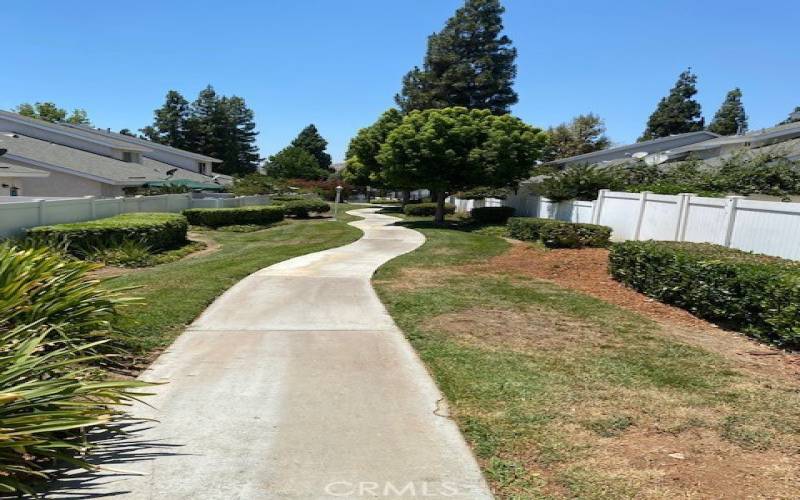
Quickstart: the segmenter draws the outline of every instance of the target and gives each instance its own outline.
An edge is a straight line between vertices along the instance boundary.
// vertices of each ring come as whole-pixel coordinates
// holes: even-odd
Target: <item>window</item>
[[[131,152],[125,151],[122,155],[122,161],[127,162],[132,162],[133,160],[133,155]]]
[[[198,169],[199,173],[206,175],[210,175],[210,172],[208,168],[207,163],[203,162],[198,162]]]

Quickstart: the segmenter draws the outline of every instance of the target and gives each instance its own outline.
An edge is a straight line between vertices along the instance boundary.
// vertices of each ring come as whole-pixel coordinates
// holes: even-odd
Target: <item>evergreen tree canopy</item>
[[[382,166],[377,159],[381,147],[390,133],[402,122],[402,115],[397,109],[391,108],[382,114],[376,122],[368,127],[360,129],[356,135],[350,142],[346,155],[346,166],[342,173],[343,178],[349,183],[360,186],[385,187],[382,172]]]
[[[693,97],[697,92],[696,85],[697,77],[689,69],[681,73],[675,85],[667,96],[661,99],[656,109],[649,119],[645,130],[639,141],[649,140],[672,135],[703,130],[704,126],[704,120],[701,115],[701,105]]]
[[[727,93],[726,98],[717,112],[708,128],[709,131],[723,136],[736,134],[740,131],[745,132],[748,127],[747,116],[741,99],[743,94],[739,88],[735,88]]]
[[[330,172],[320,167],[316,159],[312,154],[302,148],[294,146],[290,146],[271,156],[265,166],[265,171],[268,176],[281,179],[299,179],[316,180],[325,179]]]
[[[610,140],[605,134],[606,130],[603,120],[597,115],[591,113],[577,116],[568,123],[563,123],[547,130],[548,142],[542,154],[542,160],[551,161],[601,150],[610,147]]]
[[[326,151],[327,142],[319,133],[314,124],[310,124],[301,131],[296,138],[292,141],[291,146],[302,148],[311,154],[317,161],[321,168],[328,170],[332,162],[331,157]]]
[[[23,116],[39,119],[55,123],[66,123],[82,125],[91,125],[87,113],[82,109],[76,109],[68,116],[66,110],[58,107],[55,103],[49,102],[37,102],[34,104],[25,103],[18,105],[15,111]]]
[[[191,104],[178,92],[172,90],[168,92],[163,106],[154,112],[154,124],[140,129],[144,136],[152,141],[220,159],[223,163],[215,167],[216,172],[227,174],[246,174],[256,171],[260,159],[255,142],[258,134],[255,130],[254,113],[247,107],[243,98],[236,96],[221,96],[209,85],[199,93],[197,99]]]
[[[511,186],[528,176],[546,141],[546,134],[509,115],[495,116],[488,110],[470,110],[460,107],[410,112],[405,116],[400,125],[390,132],[376,159],[383,166],[383,175],[388,185],[403,185],[424,186],[437,194],[436,222],[443,223],[445,193],[466,190],[479,186],[496,187]]]
[[[498,0],[467,0],[447,22],[443,30],[430,36],[422,69],[415,67],[403,79],[401,92],[394,98],[404,113],[414,110],[460,106],[470,109],[487,109],[496,114],[509,113],[509,107],[518,101],[518,96],[512,87],[516,72],[515,60],[517,53],[510,39],[501,33],[503,29],[501,17],[504,9]]]
[[[783,125],[791,123],[800,122],[800,106],[797,106],[792,113],[790,113],[789,117],[785,120],[779,123],[778,125]]]
[[[189,103],[178,91],[171,90],[167,93],[164,105],[160,108],[154,111],[155,117],[153,125],[141,129],[142,133],[151,141],[182,149],[185,149],[187,144],[186,129],[186,123],[189,118]]]

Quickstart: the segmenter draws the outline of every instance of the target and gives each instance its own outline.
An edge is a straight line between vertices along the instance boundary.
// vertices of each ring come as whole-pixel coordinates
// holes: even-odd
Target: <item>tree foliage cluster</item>
[[[332,162],[330,155],[326,152],[327,142],[321,135],[314,124],[310,124],[302,130],[294,140],[288,146],[269,158],[265,165],[265,172],[272,177],[286,179],[324,180],[328,178],[332,172],[330,167]]]
[[[592,112],[588,114],[576,116],[568,123],[563,123],[555,127],[548,128],[548,142],[542,156],[542,160],[549,161],[590,153],[608,148],[612,141],[605,135],[606,129],[603,120]]]
[[[508,114],[510,106],[517,102],[518,96],[512,87],[516,74],[515,60],[517,53],[510,39],[501,33],[503,29],[502,16],[504,9],[498,0],[467,0],[446,23],[442,31],[430,35],[422,68],[414,67],[403,79],[401,92],[394,99],[404,113],[414,110],[458,106],[473,109],[487,109],[496,114]]]
[[[661,194],[693,193],[704,196],[722,196],[730,194],[747,195],[766,195],[785,198],[791,195],[800,195],[800,162],[789,160],[777,151],[752,155],[745,152],[731,156],[713,167],[696,160],[689,160],[657,167],[641,162],[610,167],[583,165],[570,166],[561,171],[548,173],[541,171],[546,176],[533,187],[535,192],[556,201],[573,199],[582,200],[595,200],[600,189],[635,192],[648,191]]]
[[[90,121],[85,110],[81,109],[74,109],[72,113],[68,114],[67,110],[59,107],[54,102],[36,102],[35,104],[25,103],[19,105],[15,110],[19,114],[27,117],[39,119],[54,123],[66,123],[80,125],[90,125]]]
[[[196,100],[190,104],[178,91],[171,90],[167,93],[164,105],[155,111],[153,124],[140,129],[144,137],[152,141],[222,160],[222,164],[214,168],[218,173],[242,175],[256,171],[260,159],[255,141],[258,134],[255,130],[254,113],[248,108],[244,99],[237,96],[220,96],[210,84],[200,92]]]

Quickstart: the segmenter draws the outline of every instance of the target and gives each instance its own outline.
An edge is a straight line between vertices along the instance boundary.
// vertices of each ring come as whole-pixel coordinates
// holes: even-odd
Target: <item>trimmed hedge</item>
[[[204,226],[215,227],[234,225],[246,225],[250,224],[261,225],[266,225],[284,220],[285,211],[282,205],[259,205],[254,206],[227,208],[201,208],[184,210],[183,213],[191,224]]]
[[[610,272],[615,279],[658,300],[681,307],[698,316],[744,332],[764,341],[795,349],[800,348],[800,263],[783,259],[753,254],[716,245],[706,244],[663,242],[637,242],[631,241],[613,245],[609,258]]]
[[[408,204],[403,208],[405,215],[414,216],[435,216],[437,204],[435,203],[420,203],[416,204]],[[455,213],[455,205],[447,203],[445,203],[444,210],[446,215]]]
[[[469,212],[472,219],[479,223],[486,224],[506,224],[509,218],[513,216],[515,209],[512,207],[500,206],[502,207],[484,207],[474,208]]]
[[[600,225],[568,222],[550,219],[523,217],[508,218],[508,228],[510,237],[526,241],[540,241],[549,248],[567,248],[604,247],[608,246],[612,228]]]
[[[83,222],[34,227],[28,230],[27,234],[35,240],[49,245],[64,248],[69,252],[78,255],[83,254],[95,248],[107,248],[119,245],[126,241],[134,241],[146,246],[152,251],[170,249],[184,244],[187,240],[188,223],[186,218],[180,214],[164,213],[128,213],[107,218]]]
[[[308,218],[311,213],[324,213],[331,210],[330,204],[320,199],[303,199],[301,200],[281,201],[280,204],[284,209],[287,216],[293,216],[297,218]]]

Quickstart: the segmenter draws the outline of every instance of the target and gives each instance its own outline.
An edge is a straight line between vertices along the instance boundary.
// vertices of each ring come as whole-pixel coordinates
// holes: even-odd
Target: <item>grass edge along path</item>
[[[428,241],[420,249],[388,262],[372,279],[381,299],[430,370],[450,404],[452,414],[473,448],[498,498],[740,498],[750,495],[789,499],[798,486],[800,438],[800,389],[788,380],[766,380],[738,371],[732,362],[664,334],[659,325],[635,313],[548,282],[519,277],[487,264],[487,260],[508,250],[509,244],[489,230],[469,232],[452,227],[442,229],[415,219],[403,223],[424,233]]]
[[[217,241],[222,247],[216,252],[200,257],[176,261],[105,280],[104,285],[110,288],[135,287],[127,293],[143,299],[143,303],[125,307],[114,327],[113,343],[132,355],[130,370],[136,372],[142,369],[164,348],[171,344],[196,317],[221,294],[243,278],[260,269],[291,258],[348,244],[360,238],[363,232],[347,223],[360,218],[340,213],[337,222],[327,219],[291,220],[260,231],[246,232],[218,231],[209,230],[202,233]]]

